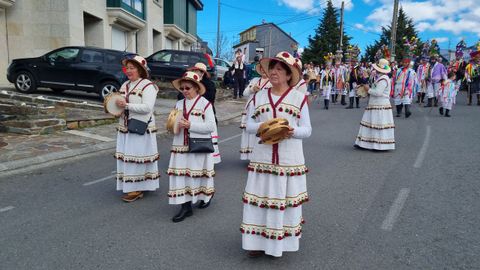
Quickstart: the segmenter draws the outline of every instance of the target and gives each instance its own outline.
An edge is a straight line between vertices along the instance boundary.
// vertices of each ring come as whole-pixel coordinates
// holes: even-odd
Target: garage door
[[[117,28],[113,27],[112,28],[112,49],[123,51],[126,49],[127,45],[127,33]]]

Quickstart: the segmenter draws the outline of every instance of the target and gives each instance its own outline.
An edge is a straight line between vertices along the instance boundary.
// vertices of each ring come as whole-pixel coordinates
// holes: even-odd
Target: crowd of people
[[[260,58],[254,70],[260,75],[247,83],[239,81],[235,83],[234,98],[245,97],[245,105],[241,120],[242,136],[240,148],[240,160],[249,160],[246,186],[243,195],[243,216],[240,228],[242,235],[242,246],[250,257],[268,255],[279,257],[284,252],[298,250],[304,221],[301,206],[309,200],[306,182],[307,169],[303,152],[303,140],[311,135],[312,129],[310,121],[309,104],[324,99],[324,109],[329,110],[330,103],[345,105],[347,109],[360,108],[360,98],[368,98],[354,146],[358,148],[381,151],[395,149],[394,122],[391,99],[395,105],[397,118],[401,116],[404,108],[405,119],[411,116],[410,106],[417,95],[416,103],[424,103],[427,95],[425,107],[439,106],[439,113],[448,117],[455,103],[455,96],[465,76],[470,95],[477,94],[480,106],[480,50],[471,54],[472,61],[467,65],[460,54],[452,65],[444,66],[437,54],[423,55],[415,70],[411,55],[407,54],[399,66],[388,61],[390,55],[382,55],[374,64],[358,63],[358,50],[352,50],[344,65],[341,55],[326,54],[324,67],[310,63],[302,67],[302,61],[288,52],[280,52],[274,58]],[[214,180],[216,163],[221,161],[218,146],[217,122],[215,115],[215,86],[210,80],[205,65],[198,63],[171,84],[180,92],[174,110],[179,113],[177,129],[174,133],[167,172],[169,177],[169,204],[181,206],[171,221],[180,222],[192,215],[194,208],[208,208],[215,193]],[[125,193],[121,198],[126,202],[132,202],[143,197],[144,192],[157,190],[159,186],[158,153],[155,133],[157,129],[153,112],[158,89],[148,78],[147,62],[140,55],[123,60],[128,80],[121,86],[120,93],[126,99],[117,101],[118,106],[125,109],[119,120],[116,151],[117,167],[117,189]],[[245,66],[239,54],[231,71],[233,76],[244,79]],[[143,133],[131,128],[137,120],[144,123]]]

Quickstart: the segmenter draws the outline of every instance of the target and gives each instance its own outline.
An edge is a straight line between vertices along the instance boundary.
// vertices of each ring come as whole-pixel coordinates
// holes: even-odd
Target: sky
[[[275,23],[298,42],[301,48],[308,46],[308,35],[313,36],[322,16],[327,0],[221,0],[220,17],[221,32],[232,45],[238,42],[240,32],[254,25],[260,24],[262,20]],[[480,40],[480,0],[400,0],[400,5],[409,17],[413,19],[421,41],[436,39],[439,43],[441,49],[450,49],[455,50],[455,45],[463,38],[469,47]],[[359,45],[363,53],[365,48],[379,38],[382,26],[391,25],[393,10],[393,0],[344,0],[345,4],[344,20],[346,34],[352,37],[351,43]],[[202,0],[205,10],[198,12],[198,21],[197,32],[202,39],[208,42],[211,49],[215,51],[215,44],[217,28],[217,14],[218,0]],[[331,0],[335,7],[340,7],[342,0]]]

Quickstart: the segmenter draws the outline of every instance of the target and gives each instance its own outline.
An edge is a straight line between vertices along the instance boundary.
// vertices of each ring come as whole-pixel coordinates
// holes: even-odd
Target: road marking
[[[9,207],[0,208],[0,213],[3,212],[5,212],[13,209],[16,207],[11,206],[7,206]]]
[[[95,184],[101,182],[111,179],[116,177],[116,175],[111,175],[100,179],[89,182],[83,184],[83,186],[87,186]]]
[[[238,137],[242,136],[242,134],[238,134],[227,138],[223,140],[220,140],[219,143],[223,143],[234,139]]]
[[[428,146],[430,142],[431,127],[432,126],[428,125],[425,127],[427,128],[425,138],[422,146],[418,154],[414,164],[413,167],[416,168],[421,168],[423,161],[425,157]]]
[[[63,132],[67,133],[72,134],[74,135],[86,137],[102,141],[106,142],[110,142],[116,140],[114,139],[102,136],[89,133],[76,130],[68,130]]]
[[[393,228],[393,226],[399,216],[402,209],[407,198],[409,194],[410,190],[409,188],[402,188],[399,193],[396,199],[390,209],[386,217],[381,226],[381,229],[387,231],[391,231]]]

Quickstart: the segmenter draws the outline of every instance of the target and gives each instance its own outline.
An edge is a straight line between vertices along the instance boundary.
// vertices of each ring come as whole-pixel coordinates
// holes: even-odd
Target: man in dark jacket
[[[242,55],[237,53],[236,58],[229,72],[232,72],[235,81],[234,94],[233,98],[235,99],[238,97],[243,97],[243,91],[245,88],[245,76],[246,66],[243,62],[242,59]]]

